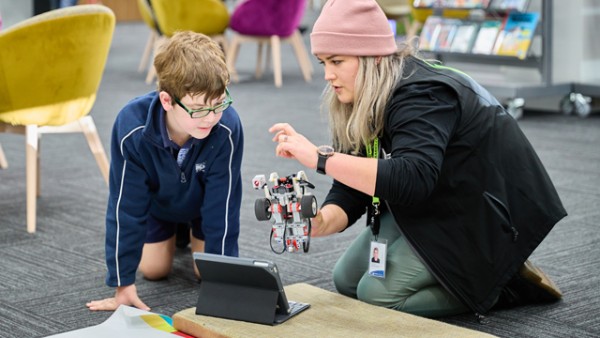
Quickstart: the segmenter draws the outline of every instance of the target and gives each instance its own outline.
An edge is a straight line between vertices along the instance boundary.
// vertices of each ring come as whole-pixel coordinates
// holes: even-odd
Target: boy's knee
[[[141,265],[139,269],[145,279],[154,281],[155,280],[159,280],[167,278],[170,272],[171,268],[170,266],[168,267],[159,268],[155,267],[151,268],[145,268]]]

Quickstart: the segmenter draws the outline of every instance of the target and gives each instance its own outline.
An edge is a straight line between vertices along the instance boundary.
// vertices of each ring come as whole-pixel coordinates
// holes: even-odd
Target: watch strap
[[[319,153],[318,155],[317,170],[316,168],[317,173],[324,175],[326,174],[325,168],[326,164],[326,162],[329,156],[325,155],[323,155]]]

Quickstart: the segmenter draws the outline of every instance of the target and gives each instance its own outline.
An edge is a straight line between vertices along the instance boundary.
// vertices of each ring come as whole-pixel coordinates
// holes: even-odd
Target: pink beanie
[[[312,53],[317,54],[366,56],[381,56],[393,54],[397,49],[395,39],[387,18],[375,0],[328,0],[324,6],[320,15],[314,25],[310,36]]]

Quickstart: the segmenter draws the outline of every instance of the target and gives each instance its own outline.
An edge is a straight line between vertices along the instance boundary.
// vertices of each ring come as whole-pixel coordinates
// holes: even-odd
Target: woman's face
[[[316,56],[324,67],[325,74],[324,79],[328,81],[336,94],[338,99],[342,103],[353,103],[355,96],[355,80],[358,72],[359,64],[359,58],[356,56],[349,56],[331,55],[317,54]]]

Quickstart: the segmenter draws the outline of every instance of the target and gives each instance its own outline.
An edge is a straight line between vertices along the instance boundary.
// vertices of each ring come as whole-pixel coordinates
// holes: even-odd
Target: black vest
[[[413,248],[442,285],[476,313],[485,313],[492,307],[503,287],[566,212],[548,175],[536,153],[514,119],[491,94],[465,74],[446,67],[434,65],[409,56],[406,60],[404,76],[393,93],[401,92],[406,85],[416,83],[441,83],[453,89],[458,98],[460,115],[449,141],[435,189],[426,201],[410,208],[391,204],[389,206],[401,230]],[[390,143],[389,136],[384,128],[383,144]],[[396,112],[387,111],[388,117]]]

